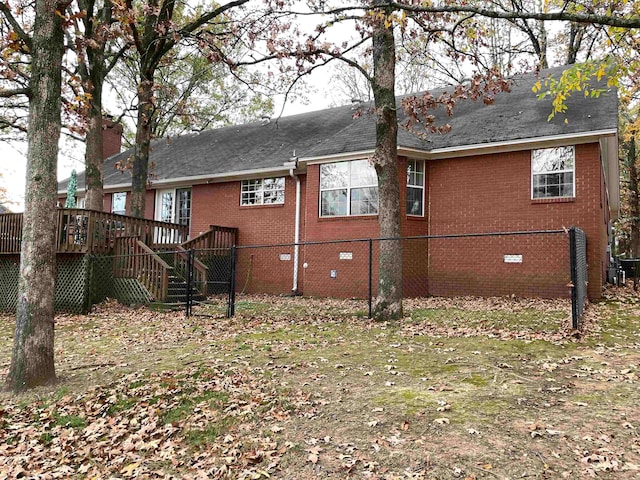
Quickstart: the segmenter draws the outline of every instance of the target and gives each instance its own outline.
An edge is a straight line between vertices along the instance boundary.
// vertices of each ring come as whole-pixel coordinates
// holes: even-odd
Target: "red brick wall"
[[[285,203],[282,205],[240,206],[240,181],[202,185],[197,185],[192,188],[192,216],[191,233],[192,237],[208,230],[211,225],[234,227],[238,228],[238,245],[249,245],[294,243],[295,200],[296,196],[295,180],[286,176],[285,185]],[[293,247],[263,249],[240,249],[238,255],[238,274],[236,280],[239,291],[273,293],[290,293],[293,285]],[[301,198],[302,202],[300,239],[304,240],[305,177],[301,175]],[[291,260],[280,260],[280,254],[291,254]]]
[[[606,249],[607,206],[598,143],[576,146],[576,198],[569,201],[531,201],[530,151],[489,155],[427,162],[424,217],[405,216],[406,176],[406,160],[400,158],[400,181],[403,236],[415,236],[523,230],[553,230],[576,225],[587,233],[590,283],[589,294],[592,299],[599,296],[605,265],[602,255]],[[569,296],[568,235],[564,234],[547,235],[453,239],[409,240],[403,242],[404,296],[474,294],[478,295]],[[238,245],[291,243],[294,239],[295,181],[287,176],[285,184],[285,205],[240,206],[240,181],[193,186],[191,237],[208,230],[210,225],[236,227],[239,231]],[[368,242],[347,243],[300,247],[299,288],[306,295],[365,298],[368,293]],[[302,192],[301,241],[313,242],[378,237],[379,230],[376,216],[319,218],[319,165],[310,165],[301,180]],[[291,293],[293,278],[293,246],[238,250],[237,291],[275,293]],[[148,191],[146,218],[153,218],[155,191]],[[373,242],[373,285],[376,292],[378,244]],[[523,263],[504,263],[504,254],[523,254]],[[352,254],[352,260],[340,259],[340,252]],[[291,255],[289,260],[282,259],[281,255]]]
[[[155,209],[155,196],[156,190],[147,190],[146,194],[145,203],[145,211],[144,218],[152,220],[154,219]],[[127,199],[126,207],[128,212],[130,212],[130,192],[128,192]]]
[[[602,270],[600,255],[606,246],[602,245],[602,230],[604,226],[604,206],[601,202],[601,165],[598,144],[576,145],[576,197],[571,202],[531,201],[530,151],[526,151],[430,162],[428,173],[431,208],[430,212],[431,234],[467,233],[497,231],[560,229],[574,224],[586,232],[588,242],[589,294],[591,298],[600,297]],[[493,243],[485,249],[480,248],[484,241],[450,242],[437,248],[432,240],[429,255],[430,293],[438,295],[457,294],[453,284],[459,283],[467,287],[465,293],[489,294],[489,285],[498,293],[531,294],[568,294],[568,245],[566,241],[533,237],[515,238]],[[504,264],[503,254],[523,254],[523,264]],[[531,293],[522,277],[529,277],[536,286]],[[543,288],[547,279],[550,291]],[[454,263],[456,258],[461,259],[460,264]]]
[[[111,212],[112,198],[112,193],[105,193],[107,194],[103,194],[103,211],[106,212]],[[127,201],[129,200],[127,197]]]
[[[103,118],[102,124],[103,132],[103,158],[106,158],[121,152],[123,126],[109,119]]]
[[[368,243],[339,243],[321,246],[307,247],[302,261],[308,265],[303,269],[304,293],[318,296],[323,295],[364,298],[368,296]],[[376,215],[324,218],[319,218],[319,165],[310,165],[307,170],[307,199],[308,207],[305,213],[306,241],[326,241],[348,239],[374,238],[379,237],[378,219]],[[428,290],[427,267],[427,241],[403,241],[403,249],[405,253],[403,257],[403,290],[405,296],[426,295]],[[427,210],[425,193],[425,213],[423,217],[406,216],[406,159],[402,156],[399,160],[399,182],[400,186],[403,236],[427,235]],[[373,285],[374,295],[377,290],[379,242],[373,242]],[[340,252],[352,252],[353,260],[340,260]],[[331,270],[336,270],[336,278],[331,277]]]

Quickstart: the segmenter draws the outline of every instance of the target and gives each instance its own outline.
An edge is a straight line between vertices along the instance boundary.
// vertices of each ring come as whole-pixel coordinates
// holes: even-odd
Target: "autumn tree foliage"
[[[232,11],[246,4],[250,0],[235,0],[222,5],[213,4],[187,12],[179,9],[189,7],[178,4],[173,0],[146,0],[141,3],[135,3],[131,0],[127,0],[120,15],[120,21],[126,30],[127,38],[135,50],[137,61],[137,113],[135,147],[132,162],[132,178],[131,215],[142,218],[145,212],[146,186],[148,178],[150,145],[156,113],[156,74],[167,54],[185,38],[193,38],[200,42],[208,41],[222,43],[233,34],[225,29]]]
[[[70,122],[71,129],[85,138],[85,188],[86,208],[100,211],[103,207],[103,94],[106,78],[120,59],[127,47],[123,40],[122,28],[115,18],[116,5],[110,0],[79,0],[70,7],[73,24],[68,33],[73,37],[73,49],[77,60],[73,69],[69,74],[68,84],[72,100],[67,104],[72,115]]]
[[[156,73],[155,102],[155,114],[151,129],[152,138],[172,137],[219,126],[244,122],[273,113],[273,102],[264,86],[264,77],[257,72],[231,72],[226,64],[219,62],[210,62],[205,52],[193,45],[178,45],[165,56]],[[115,95],[118,115],[125,127],[124,143],[130,147],[135,145],[135,139],[128,126],[136,123],[136,89],[138,74],[138,60],[135,51],[129,51],[116,66],[112,75],[107,80]]]

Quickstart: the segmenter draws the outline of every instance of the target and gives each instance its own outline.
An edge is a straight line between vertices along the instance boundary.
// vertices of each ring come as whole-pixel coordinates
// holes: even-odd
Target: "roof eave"
[[[433,149],[427,152],[426,158],[433,160],[447,158],[447,159],[467,156],[508,152],[526,150],[533,148],[545,148],[570,144],[581,144],[597,142],[604,137],[613,137],[617,136],[617,129],[604,129],[602,130],[581,132],[530,138],[517,139],[498,142],[494,142]]]
[[[288,175],[291,167],[283,165],[283,166],[254,169],[232,172],[192,176],[178,177],[169,179],[153,180],[150,184],[153,190],[158,187],[167,188],[232,181],[271,175],[277,174]],[[104,193],[110,193],[124,191],[129,191],[131,188],[131,182],[104,186]],[[60,190],[57,195],[66,194],[66,190]],[[85,189],[81,188],[77,193],[84,193]]]

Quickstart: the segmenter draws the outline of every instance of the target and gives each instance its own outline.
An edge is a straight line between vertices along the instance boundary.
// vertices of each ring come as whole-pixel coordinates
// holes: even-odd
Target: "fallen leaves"
[[[17,479],[28,465],[30,476],[48,472],[51,476],[82,474],[88,477],[100,478],[119,475],[126,478],[164,476],[150,471],[149,464],[168,464],[187,473],[207,472],[213,477],[255,478],[270,477],[289,448],[270,436],[283,430],[278,424],[270,424],[271,418],[284,412],[304,415],[314,410],[315,400],[302,391],[281,391],[273,384],[252,375],[247,369],[228,364],[215,369],[189,369],[180,373],[168,372],[158,375],[130,374],[110,386],[96,388],[84,395],[75,398],[65,397],[53,404],[34,403],[23,408],[9,407],[2,416],[9,418],[11,427],[0,431],[0,472]],[[232,432],[253,432],[237,435]]]
[[[99,386],[82,391],[72,388],[60,395],[37,395],[29,402],[5,401],[0,409],[0,479],[7,475],[59,478],[178,478],[250,479],[269,478],[385,479],[408,478],[583,478],[613,474],[626,478],[638,474],[640,462],[636,387],[640,362],[640,336],[631,322],[610,341],[603,340],[592,322],[579,339],[563,334],[561,322],[552,329],[533,318],[532,309],[552,320],[563,314],[568,302],[524,300],[422,299],[409,301],[406,307],[443,309],[423,321],[408,318],[393,324],[377,324],[348,313],[363,306],[357,301],[326,301],[334,313],[322,313],[323,300],[252,297],[253,301],[279,309],[211,320],[121,307],[112,312],[105,308],[88,317],[63,317],[58,320],[62,374],[83,376]],[[590,316],[609,307],[600,304],[589,307]],[[305,305],[311,306],[302,317],[298,311]],[[449,317],[437,317],[446,310]]]

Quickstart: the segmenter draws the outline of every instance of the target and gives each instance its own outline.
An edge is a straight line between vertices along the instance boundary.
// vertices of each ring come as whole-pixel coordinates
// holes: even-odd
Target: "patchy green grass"
[[[87,421],[86,419],[76,415],[61,415],[57,413],[53,415],[54,425],[79,429],[85,428],[87,425]]]
[[[30,474],[81,478],[194,476],[200,472],[219,478],[440,478],[637,478],[640,473],[640,391],[637,386],[640,363],[640,301],[635,294],[624,290],[589,308],[581,335],[569,329],[569,302],[519,299],[413,299],[406,302],[406,319],[391,324],[367,321],[365,301],[241,296],[234,318],[200,316],[186,319],[179,313],[159,312],[107,304],[90,315],[57,317],[56,368],[61,383],[16,397],[3,393],[0,438],[8,476],[20,477],[28,465]],[[13,318],[0,320],[1,368],[8,369]],[[27,465],[19,448],[37,444]],[[65,452],[65,462],[56,461]]]
[[[169,423],[178,422],[188,417],[193,410],[195,406],[204,403],[222,409],[229,396],[226,392],[207,391],[199,395],[191,397],[181,397],[177,403],[171,406],[161,414],[160,418],[163,423]]]
[[[411,319],[416,322],[427,322],[453,329],[460,328],[506,329],[517,331],[552,332],[556,331],[562,326],[567,314],[565,311],[549,311],[541,312],[532,308],[525,308],[516,312],[495,310],[496,311],[471,311],[453,307],[454,308],[416,308],[411,311]]]
[[[204,428],[200,429],[191,429],[186,432],[185,439],[190,446],[197,448],[203,448],[219,442],[221,438],[229,432],[232,426],[238,423],[237,420],[232,417],[224,417],[222,418],[208,422]]]

